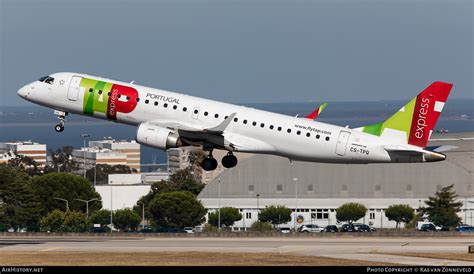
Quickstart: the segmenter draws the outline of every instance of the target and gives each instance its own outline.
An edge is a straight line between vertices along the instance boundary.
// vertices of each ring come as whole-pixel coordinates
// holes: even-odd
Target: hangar
[[[281,157],[262,155],[256,155],[242,159],[237,167],[225,170],[211,181],[197,197],[210,212],[216,211],[219,207],[236,207],[241,211],[243,218],[234,224],[233,230],[245,230],[257,219],[258,211],[268,205],[283,205],[291,209],[298,222],[292,221],[286,225],[292,227],[310,223],[323,225],[336,224],[336,208],[347,202],[356,202],[364,204],[368,209],[366,216],[359,221],[378,228],[395,228],[395,222],[387,220],[383,211],[389,206],[395,204],[407,204],[416,209],[424,205],[424,201],[442,187],[454,184],[459,199],[464,203],[463,210],[459,214],[465,224],[473,224],[474,198],[474,152],[474,133],[446,133],[444,134],[433,134],[428,146],[449,145],[457,146],[456,149],[446,152],[447,160],[433,163],[389,164],[373,164],[357,165],[293,162]]]

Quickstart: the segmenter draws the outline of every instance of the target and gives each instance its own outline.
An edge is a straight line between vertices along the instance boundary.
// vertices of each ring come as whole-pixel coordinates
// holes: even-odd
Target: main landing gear
[[[55,110],[54,113],[55,114],[57,115],[59,120],[60,120],[58,124],[56,125],[55,126],[55,131],[58,132],[62,132],[64,130],[65,118],[67,116],[67,112],[59,111]]]
[[[218,165],[217,160],[212,156],[212,152],[211,150],[209,154],[201,163],[201,167],[206,171],[211,171],[216,169]],[[228,154],[227,155],[223,157],[221,162],[224,167],[227,168],[231,168],[236,166],[238,161],[236,156],[233,155],[232,152],[228,152]]]

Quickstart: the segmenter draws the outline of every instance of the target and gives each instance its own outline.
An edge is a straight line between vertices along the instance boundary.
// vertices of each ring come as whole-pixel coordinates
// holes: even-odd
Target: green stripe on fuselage
[[[107,82],[99,81],[87,78],[84,78],[81,82],[81,87],[83,87],[85,91],[84,94],[84,101],[83,110],[84,114],[92,115],[96,112],[100,112],[105,114],[107,112],[108,100],[108,93],[111,90],[112,84]],[[90,92],[91,87],[93,90],[93,92]],[[100,95],[99,91],[102,91]]]

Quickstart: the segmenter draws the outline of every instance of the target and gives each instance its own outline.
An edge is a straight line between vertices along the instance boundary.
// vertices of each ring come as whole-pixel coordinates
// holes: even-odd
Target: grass
[[[418,257],[429,258],[438,259],[451,260],[466,261],[470,261],[474,262],[474,253],[384,253],[382,254],[397,255],[403,256]]]
[[[385,263],[381,263],[365,261],[320,257],[310,256],[302,256],[272,253],[228,253],[206,252],[94,252],[69,252],[49,251],[43,252],[0,252],[0,265],[19,266],[23,265],[46,266],[377,266],[388,265]]]

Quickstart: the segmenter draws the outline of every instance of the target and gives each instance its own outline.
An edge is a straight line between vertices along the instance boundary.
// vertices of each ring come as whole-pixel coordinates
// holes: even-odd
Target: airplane
[[[239,161],[233,152],[268,154],[285,157],[292,161],[301,161],[350,164],[433,162],[445,160],[447,155],[442,154],[443,147],[430,148],[426,146],[428,141],[453,85],[445,82],[434,82],[384,122],[353,129],[307,119],[303,119],[256,109],[138,85],[79,73],[61,72],[45,76],[18,89],[19,96],[33,103],[54,109],[60,121],[55,127],[56,132],[63,132],[66,117],[69,113],[78,114],[130,125],[137,127],[135,139],[138,143],[163,150],[184,146],[198,146],[209,153],[200,164],[205,171],[215,170],[219,164],[212,154],[214,149],[226,150],[227,154],[221,160],[222,166],[229,168],[235,167]]]

